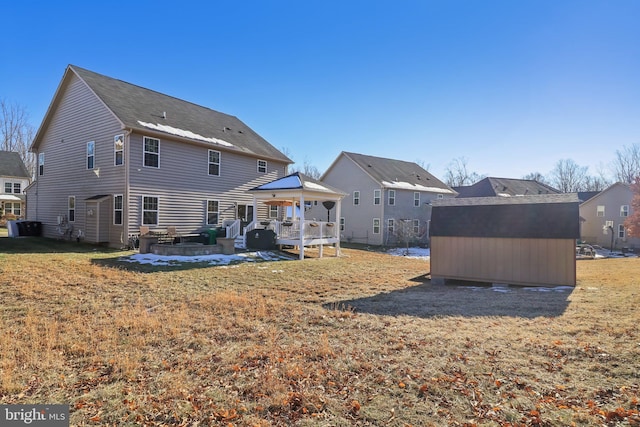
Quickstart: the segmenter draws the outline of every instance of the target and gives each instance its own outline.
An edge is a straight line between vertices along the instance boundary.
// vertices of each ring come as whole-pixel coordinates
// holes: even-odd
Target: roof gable
[[[296,172],[262,185],[253,188],[249,191],[262,191],[285,190],[304,190],[318,192],[323,192],[340,195],[346,195],[346,193],[327,184],[312,178],[300,172]]]
[[[463,186],[454,188],[459,192],[458,198],[471,197],[491,197],[496,196],[507,197],[528,195],[549,194],[557,194],[561,192],[548,185],[535,180],[505,178],[491,177],[487,177],[469,186]]]
[[[241,152],[256,157],[262,157],[292,164],[290,159],[260,136],[236,117],[226,114],[120,80],[102,75],[73,65],[69,65],[49,109],[54,110],[70,72],[78,76],[122,124],[123,128],[128,128],[139,133],[152,132],[163,134],[170,138],[184,139],[208,145],[212,148]],[[43,122],[44,126],[51,111],[48,111]]]
[[[374,180],[383,187],[393,189],[402,189],[416,191],[422,191],[439,193],[456,194],[453,189],[414,162],[410,162],[343,151],[340,155],[349,159],[366,173]],[[330,169],[336,163],[335,160]]]
[[[631,188],[630,184],[619,182],[617,182],[608,187],[592,197],[583,202],[582,204],[585,205],[597,202],[608,195],[617,190],[623,190],[628,192],[631,196],[630,200],[631,200],[633,192]]]
[[[30,175],[19,153],[15,152],[5,151],[0,151],[0,176],[4,176],[21,178],[25,178],[29,179]]]

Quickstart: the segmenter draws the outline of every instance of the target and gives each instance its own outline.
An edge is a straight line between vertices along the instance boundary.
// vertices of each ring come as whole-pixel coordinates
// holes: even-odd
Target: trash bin
[[[208,242],[209,245],[213,245],[216,244],[217,230],[213,228],[208,230],[209,241]]]
[[[276,235],[273,230],[265,229],[256,229],[247,233],[246,238],[246,244],[247,248],[267,250],[276,248]]]

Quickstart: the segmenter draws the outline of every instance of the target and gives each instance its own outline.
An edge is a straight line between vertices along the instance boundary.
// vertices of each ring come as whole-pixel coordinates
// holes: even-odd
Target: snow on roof
[[[430,187],[414,184],[408,182],[396,181],[397,182],[382,181],[382,185],[387,188],[402,189],[417,191],[424,191],[428,192],[441,193],[454,194],[454,192],[448,189],[435,187]]]
[[[223,140],[211,137],[205,137],[201,135],[195,133],[188,130],[184,130],[170,126],[161,124],[155,124],[144,122],[138,120],[138,123],[143,126],[152,129],[157,130],[174,135],[199,140],[229,147],[234,145]]]
[[[323,185],[312,182],[305,182],[305,184],[304,184],[306,188],[315,190],[326,191],[331,192],[331,190],[324,186]]]
[[[291,175],[265,184],[256,188],[261,190],[263,189],[267,190],[268,189],[293,189],[301,187],[301,182],[300,178],[296,175]]]

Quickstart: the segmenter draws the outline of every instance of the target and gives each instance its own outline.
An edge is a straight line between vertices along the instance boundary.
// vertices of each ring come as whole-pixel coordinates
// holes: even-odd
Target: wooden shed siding
[[[113,166],[113,136],[122,133],[119,123],[114,117],[83,83],[73,74],[67,86],[61,89],[63,94],[42,137],[39,152],[45,153],[44,176],[36,176],[37,183],[27,193],[30,219],[41,221],[43,225],[43,232],[46,237],[56,237],[57,215],[67,215],[67,196],[76,196],[76,216],[74,224],[74,230],[86,230],[86,198],[100,194],[124,193],[124,168]],[[86,143],[95,140],[95,169],[86,170]]]
[[[431,273],[432,277],[499,283],[530,285],[560,285],[575,286],[576,281],[575,260],[575,243],[574,239],[484,238],[460,237],[445,237],[433,236],[431,242]]]
[[[172,225],[177,227],[178,232],[191,232],[206,226],[206,200],[219,200],[220,222],[224,219],[236,219],[236,204],[253,204],[253,197],[247,190],[284,176],[286,171],[286,164],[268,160],[266,174],[257,172],[257,159],[218,149],[221,153],[220,176],[209,176],[208,171],[208,150],[220,148],[174,141],[170,139],[160,139],[160,168],[143,167],[143,142],[144,134],[132,134],[130,138],[130,190],[128,207],[129,211],[128,222],[130,231],[135,233],[141,224],[141,205],[143,196],[157,196],[159,200],[159,229]],[[265,218],[268,214],[268,206],[259,206],[258,215]]]

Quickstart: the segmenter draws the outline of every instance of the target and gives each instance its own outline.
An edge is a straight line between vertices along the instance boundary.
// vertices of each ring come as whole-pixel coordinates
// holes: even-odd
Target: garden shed
[[[576,286],[576,241],[579,237],[579,201],[576,194],[548,194],[516,197],[482,197],[438,200],[433,202],[430,232],[431,240],[431,271],[432,283],[444,283],[445,279],[453,279],[503,284],[530,285],[555,285]]]

